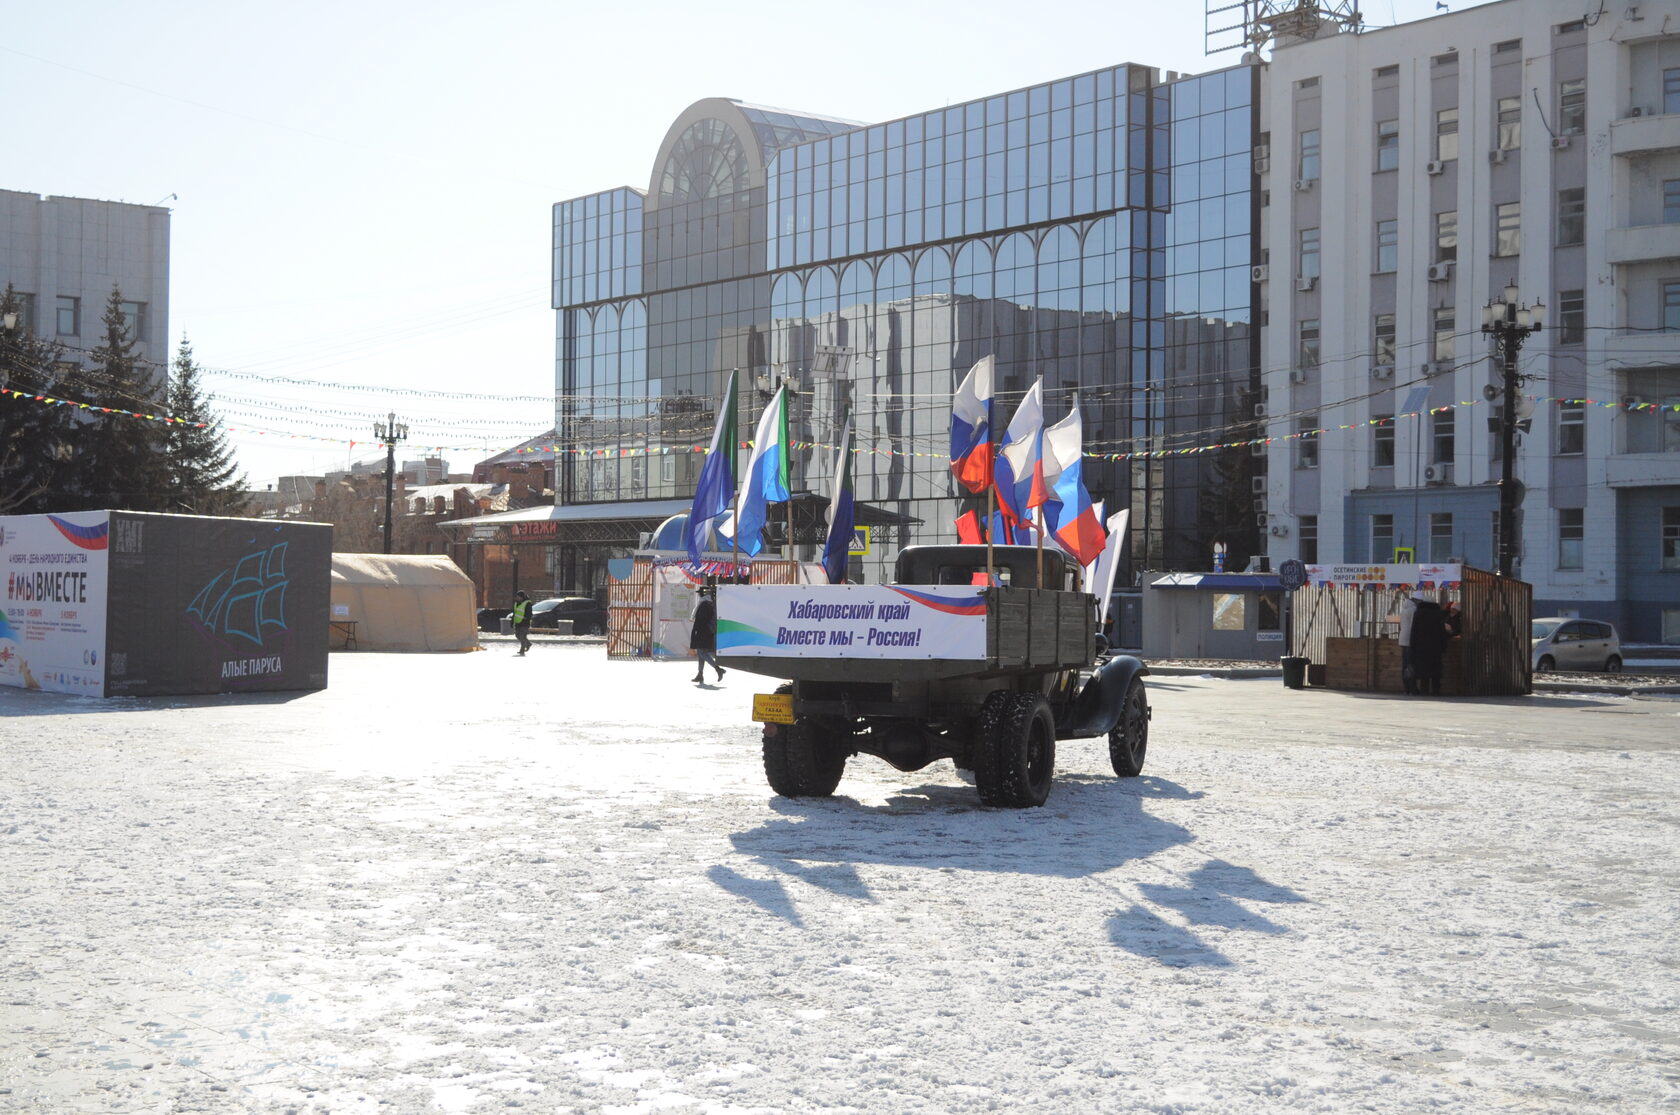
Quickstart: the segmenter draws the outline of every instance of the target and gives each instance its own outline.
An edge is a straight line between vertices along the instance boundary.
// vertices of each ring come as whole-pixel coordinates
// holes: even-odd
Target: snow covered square
[[[608,662],[598,644],[540,644],[527,659],[496,642],[483,654],[334,654],[326,691],[241,697],[97,699],[0,689],[0,1110],[39,1112],[1326,1112],[1651,1112],[1680,1103],[1675,836],[1680,818],[1680,700],[1561,694],[1495,700],[1417,699],[1285,688],[1275,679],[1150,678],[1154,722],[1144,778],[1113,778],[1103,741],[1063,741],[1048,805],[1021,811],[986,808],[948,761],[905,775],[872,758],[853,759],[834,799],[777,799],[765,785],[749,698],[775,684],[732,669],[720,685],[693,686],[691,663]]]

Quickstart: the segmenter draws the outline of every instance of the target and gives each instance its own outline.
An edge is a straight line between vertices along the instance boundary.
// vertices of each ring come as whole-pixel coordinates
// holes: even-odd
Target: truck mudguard
[[[1064,720],[1057,724],[1057,738],[1083,738],[1107,735],[1118,722],[1123,712],[1126,697],[1133,679],[1149,672],[1137,657],[1122,655],[1112,657],[1093,673],[1073,701]]]

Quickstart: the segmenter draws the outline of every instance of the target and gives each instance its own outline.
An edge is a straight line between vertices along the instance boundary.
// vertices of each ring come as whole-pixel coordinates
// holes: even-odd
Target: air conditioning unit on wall
[[[1268,518],[1267,514],[1264,512],[1260,512],[1256,514],[1256,523],[1257,527],[1264,528],[1267,526]]]
[[[1443,161],[1437,160],[1433,160],[1426,163],[1426,174],[1430,176],[1436,176],[1442,174],[1445,168]]]
[[[1453,261],[1442,261],[1430,265],[1427,270],[1427,279],[1431,282],[1442,282],[1451,278],[1453,267]]]
[[[1310,179],[1296,179],[1293,184],[1293,189],[1298,192],[1303,192],[1311,189],[1314,180]]]
[[[1304,384],[1308,382],[1309,375],[1306,369],[1297,368],[1291,370],[1290,374],[1291,382],[1295,384]]]
[[[1570,145],[1570,135],[1558,135],[1551,138],[1551,147],[1555,150],[1567,149]]]
[[[1383,380],[1392,379],[1394,372],[1394,366],[1390,364],[1373,365],[1372,372],[1373,379]]]
[[[1296,290],[1302,292],[1310,292],[1315,288],[1317,279],[1316,276],[1302,276],[1297,279]]]
[[[1254,283],[1263,283],[1269,280],[1269,269],[1268,265],[1262,264],[1251,266],[1251,281]]]
[[[1267,478],[1264,476],[1252,476],[1251,481],[1252,491],[1258,494],[1265,493],[1267,486]]]
[[[1453,465],[1449,463],[1436,463],[1426,466],[1424,474],[1426,483],[1433,485],[1442,485],[1451,484],[1453,480]]]
[[[1507,149],[1501,148],[1496,148],[1489,151],[1488,155],[1490,163],[1500,164],[1505,162],[1508,154]]]

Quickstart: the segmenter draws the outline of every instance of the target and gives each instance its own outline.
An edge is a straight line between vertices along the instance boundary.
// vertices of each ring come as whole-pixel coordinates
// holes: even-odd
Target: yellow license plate
[[[759,722],[793,725],[795,721],[792,694],[754,694],[752,719]]]

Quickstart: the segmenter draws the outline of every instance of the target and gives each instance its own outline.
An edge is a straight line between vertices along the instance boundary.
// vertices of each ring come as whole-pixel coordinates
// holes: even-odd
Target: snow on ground
[[[910,775],[858,758],[834,800],[779,800],[764,786],[748,695],[771,684],[732,670],[720,687],[693,687],[687,664],[608,663],[598,645],[545,645],[523,660],[506,644],[460,656],[334,655],[327,692],[239,699],[90,700],[0,689],[0,1109],[51,1112],[1088,1112],[1648,1112],[1680,1102],[1675,836],[1680,813],[1680,701],[1559,695],[1507,700],[1423,700],[1284,688],[1276,679],[1153,678],[1154,730],[1145,778],[1114,779],[1101,743],[1064,742],[1050,803],[1037,811],[988,810],[947,762]]]

